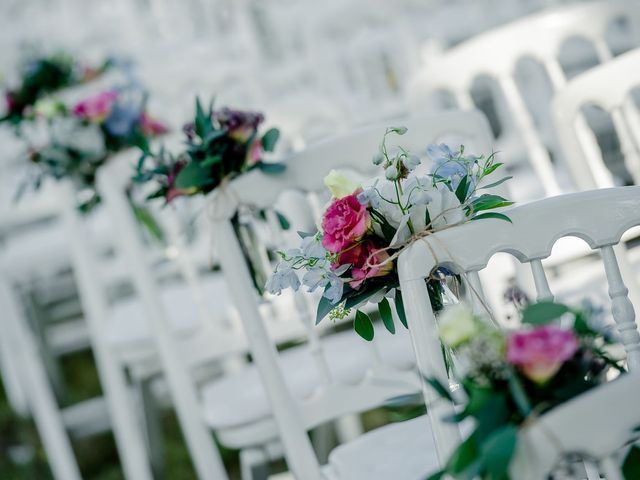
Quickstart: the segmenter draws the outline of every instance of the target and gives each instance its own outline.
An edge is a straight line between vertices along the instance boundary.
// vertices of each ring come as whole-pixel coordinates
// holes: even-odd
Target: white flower
[[[51,134],[53,139],[58,143],[90,155],[91,154],[100,155],[105,151],[104,138],[99,126],[94,124],[85,125],[72,118],[56,118],[52,121],[51,128]]]
[[[349,178],[343,173],[336,170],[331,170],[328,175],[324,178],[324,182],[327,187],[335,198],[339,199],[351,195],[354,191],[358,189],[358,184]]]
[[[452,191],[443,184],[438,184],[434,190],[434,194],[432,200],[427,206],[432,223],[431,227],[435,229],[441,228],[446,225],[456,224],[464,220],[465,215],[460,202]]]
[[[458,347],[471,339],[479,330],[477,321],[471,311],[463,305],[456,304],[446,308],[440,316],[438,320],[439,326],[439,335],[444,344],[452,348]]]
[[[322,244],[319,235],[311,235],[304,238],[301,243],[301,256],[307,259],[314,258],[320,258],[324,259],[326,257],[327,251]]]
[[[377,166],[382,164],[385,160],[384,154],[383,153],[379,151],[373,156],[372,160],[373,164]]]
[[[397,179],[398,177],[398,172],[397,168],[393,165],[390,165],[385,171],[385,175],[388,180],[392,181]]]
[[[405,158],[403,162],[406,167],[409,171],[413,171],[416,168],[421,164],[421,162],[420,158],[416,155],[411,154],[406,157]]]
[[[265,286],[266,289],[269,293],[279,295],[281,291],[291,287],[296,292],[300,286],[300,282],[296,273],[287,263],[281,262],[268,280]]]

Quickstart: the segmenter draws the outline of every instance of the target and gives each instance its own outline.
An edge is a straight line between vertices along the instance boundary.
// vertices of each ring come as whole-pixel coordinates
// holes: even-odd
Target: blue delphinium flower
[[[112,135],[118,137],[123,137],[130,134],[140,120],[140,109],[131,105],[115,104],[104,124],[105,129]]]
[[[294,269],[286,263],[281,263],[276,270],[268,280],[265,286],[266,290],[271,294],[280,295],[282,290],[289,288],[291,288],[296,291],[300,288],[300,281]]]

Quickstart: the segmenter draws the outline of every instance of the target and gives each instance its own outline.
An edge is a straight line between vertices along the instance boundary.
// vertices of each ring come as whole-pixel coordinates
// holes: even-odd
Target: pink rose
[[[578,341],[573,332],[554,325],[545,325],[526,332],[514,333],[507,339],[507,360],[513,364],[519,366],[524,374],[533,381],[540,384],[544,383],[556,374],[564,362],[572,357],[578,348]]]
[[[144,134],[148,136],[158,136],[167,133],[168,129],[166,125],[150,116],[145,112],[140,113],[140,126]]]
[[[358,289],[366,279],[376,277],[387,275],[393,268],[393,263],[389,262],[383,265],[379,265],[390,257],[385,251],[377,249],[371,240],[365,240],[346,249],[339,255],[338,259],[337,266],[348,264],[352,265],[351,272],[351,278],[354,279],[348,283],[353,289]]]
[[[339,253],[354,242],[362,238],[369,227],[371,219],[366,207],[357,200],[356,196],[359,191],[352,194],[336,200],[329,206],[324,215],[322,226],[324,233],[322,241],[323,246],[329,251],[333,253]]]
[[[112,108],[117,99],[118,95],[116,91],[105,91],[88,98],[76,104],[73,109],[73,114],[78,117],[87,119],[95,122],[99,122],[105,119],[111,111]]]

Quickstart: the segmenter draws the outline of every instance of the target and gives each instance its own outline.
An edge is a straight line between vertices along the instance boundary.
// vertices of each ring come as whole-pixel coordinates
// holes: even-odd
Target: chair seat
[[[268,399],[256,367],[252,365],[237,373],[226,376],[203,387],[202,392],[205,420],[212,429],[222,429],[245,425],[269,417],[271,413]],[[367,371],[374,363],[371,345],[350,330],[324,337],[322,343],[332,376],[337,383],[348,384],[356,384],[362,381]],[[311,396],[321,383],[320,378],[309,349],[305,346],[298,346],[282,352],[279,357],[286,381],[293,395],[302,400]],[[415,361],[408,333],[403,329],[393,336],[379,327],[374,344],[383,363],[400,370],[408,370],[414,367]]]
[[[144,308],[138,296],[117,303],[111,310],[107,335],[107,342],[119,349],[128,349],[143,346],[150,346],[153,341],[151,328],[145,315]],[[200,321],[192,292],[186,284],[181,283],[167,286],[161,289],[161,296],[164,308],[175,336],[187,336],[200,326]],[[221,275],[212,275],[202,281],[202,288],[205,293],[206,308],[212,313],[229,314],[230,302],[226,284]]]
[[[387,425],[369,432],[348,443],[338,446],[330,453],[326,474],[330,480],[423,480],[439,468],[429,421],[426,415],[408,421]]]

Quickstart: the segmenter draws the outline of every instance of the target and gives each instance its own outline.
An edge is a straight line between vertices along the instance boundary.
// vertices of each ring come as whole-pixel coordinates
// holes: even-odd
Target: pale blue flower
[[[327,251],[322,245],[320,237],[316,235],[311,235],[306,237],[302,240],[301,247],[301,256],[306,259],[315,258],[320,258],[324,259],[326,257]]]
[[[295,271],[286,263],[280,263],[276,269],[276,270],[268,280],[265,286],[266,289],[269,293],[277,295],[281,294],[281,291],[291,287],[296,292],[300,286],[300,281]]]
[[[123,105],[115,104],[108,118],[105,120],[104,125],[105,129],[114,136],[122,137],[130,134],[140,120],[140,109],[130,105]]]
[[[427,147],[427,153],[434,163],[443,159],[449,159],[454,158],[455,154],[448,145],[443,143],[439,144],[432,144]]]
[[[369,205],[376,209],[380,206],[380,198],[374,187],[369,187],[358,193],[356,198],[361,205]]]
[[[403,161],[404,164],[409,171],[413,171],[416,168],[421,164],[421,159],[416,155],[408,155]]]
[[[398,172],[397,168],[393,165],[390,165],[385,171],[385,175],[388,180],[393,181],[397,179],[398,177]]]
[[[324,297],[329,299],[332,304],[337,304],[342,298],[343,293],[344,283],[340,278],[334,275],[329,278],[329,282],[330,286],[323,294]]]

